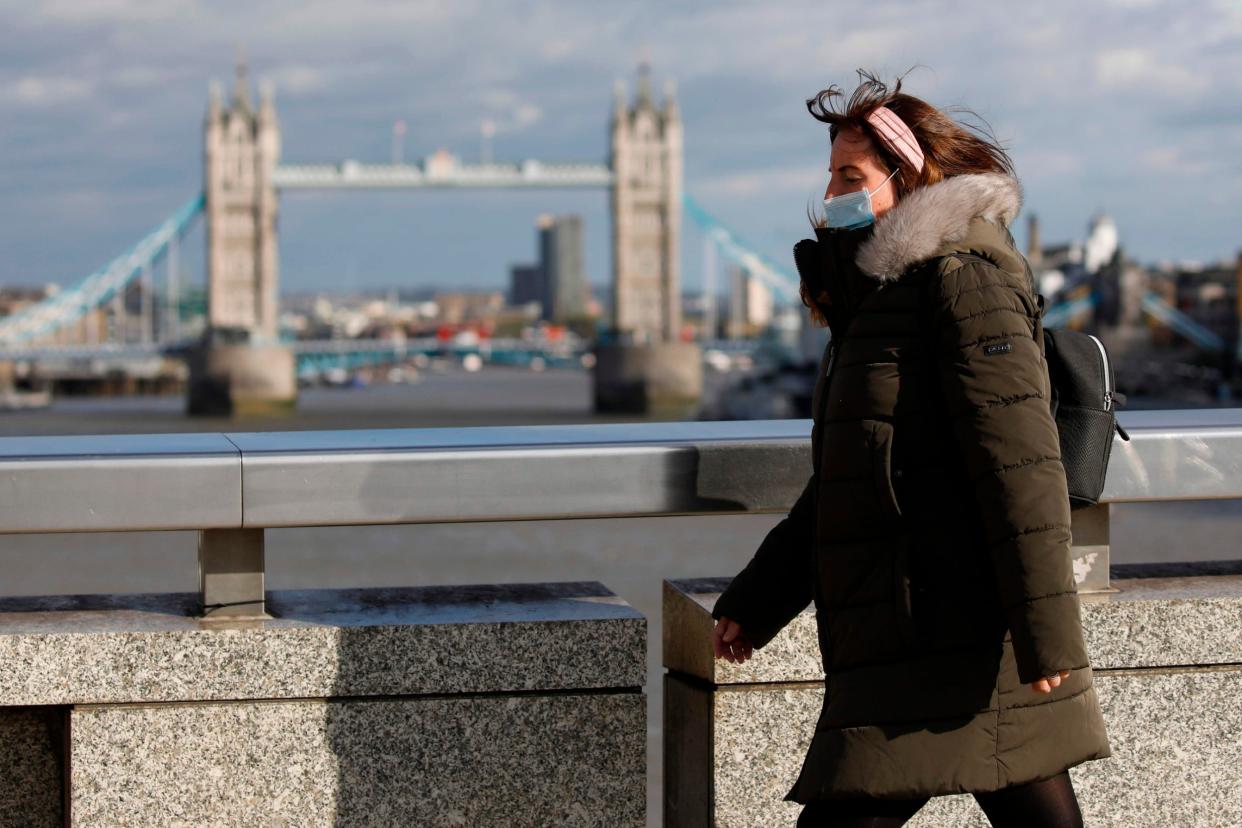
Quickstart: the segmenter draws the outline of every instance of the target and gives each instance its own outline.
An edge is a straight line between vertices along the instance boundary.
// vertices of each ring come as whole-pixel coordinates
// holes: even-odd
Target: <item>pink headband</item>
[[[924,154],[910,128],[891,110],[883,106],[879,106],[867,115],[866,119],[889,151],[910,166],[917,172],[921,172],[924,165]]]

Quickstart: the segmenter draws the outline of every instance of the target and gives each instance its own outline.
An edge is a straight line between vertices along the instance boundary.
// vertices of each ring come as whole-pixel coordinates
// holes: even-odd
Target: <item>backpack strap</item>
[[[1034,337],[1040,349],[1041,356],[1046,357],[1043,319],[1046,308],[1046,299],[1041,293],[1035,293],[1037,308],[1037,312],[1035,318]]]

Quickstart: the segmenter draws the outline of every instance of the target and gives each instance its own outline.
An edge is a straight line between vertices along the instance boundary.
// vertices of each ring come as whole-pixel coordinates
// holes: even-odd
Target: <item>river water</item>
[[[719,516],[268,530],[266,542],[268,583],[270,589],[597,580],[619,594],[649,619],[649,824],[660,824],[661,722],[661,580],[733,574],[743,566],[779,515],[723,515]],[[488,367],[474,374],[447,365],[442,371],[426,371],[417,383],[349,389],[306,389],[295,414],[285,419],[237,421],[185,418],[181,397],[85,398],[58,400],[45,411],[0,412],[0,434],[27,435],[469,426],[635,421],[635,417],[599,417],[592,412],[590,377],[586,371],[554,369],[537,374],[523,369]],[[189,532],[0,536],[0,595],[184,591],[197,590],[196,534]],[[1114,563],[1232,559],[1242,557],[1237,545],[1241,501],[1114,505],[1111,555]],[[709,375],[709,391],[720,383]]]

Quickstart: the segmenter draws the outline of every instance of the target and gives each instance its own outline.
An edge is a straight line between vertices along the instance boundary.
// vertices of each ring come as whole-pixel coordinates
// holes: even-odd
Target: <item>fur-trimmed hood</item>
[[[951,252],[970,235],[976,219],[982,219],[998,228],[1005,247],[1013,247],[1006,228],[1017,216],[1021,207],[1021,190],[1018,180],[998,172],[954,176],[915,191],[902,199],[875,222],[873,235],[860,246],[855,262],[864,273],[883,282],[897,279],[913,265]]]

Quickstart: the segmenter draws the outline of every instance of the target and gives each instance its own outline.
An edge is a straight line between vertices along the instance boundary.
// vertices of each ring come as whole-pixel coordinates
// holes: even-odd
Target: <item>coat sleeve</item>
[[[801,494],[785,518],[770,530],[748,564],[734,579],[715,604],[711,617],[718,619],[723,615],[737,622],[756,648],[762,648],[812,601],[813,560],[811,556],[815,523],[816,475],[812,474]]]
[[[814,545],[817,518],[818,460],[820,425],[818,415],[832,353],[830,344],[824,350],[818,366],[812,400],[813,421],[811,439],[813,472],[786,517],[770,530],[747,565],[732,581],[716,602],[711,615],[716,619],[725,616],[737,622],[756,648],[762,648],[812,601],[814,595],[813,580],[815,576]]]
[[[1078,597],[1070,555],[1070,508],[1056,425],[1049,408],[1050,387],[1046,364],[1033,336],[1034,304],[1030,291],[1017,278],[982,260],[966,262],[950,257],[943,262],[932,290],[937,336],[937,374],[954,435],[967,474],[982,523],[981,530],[993,564],[999,597],[1010,629],[1019,679],[1026,684],[1062,670],[1088,667],[1081,626]]]

